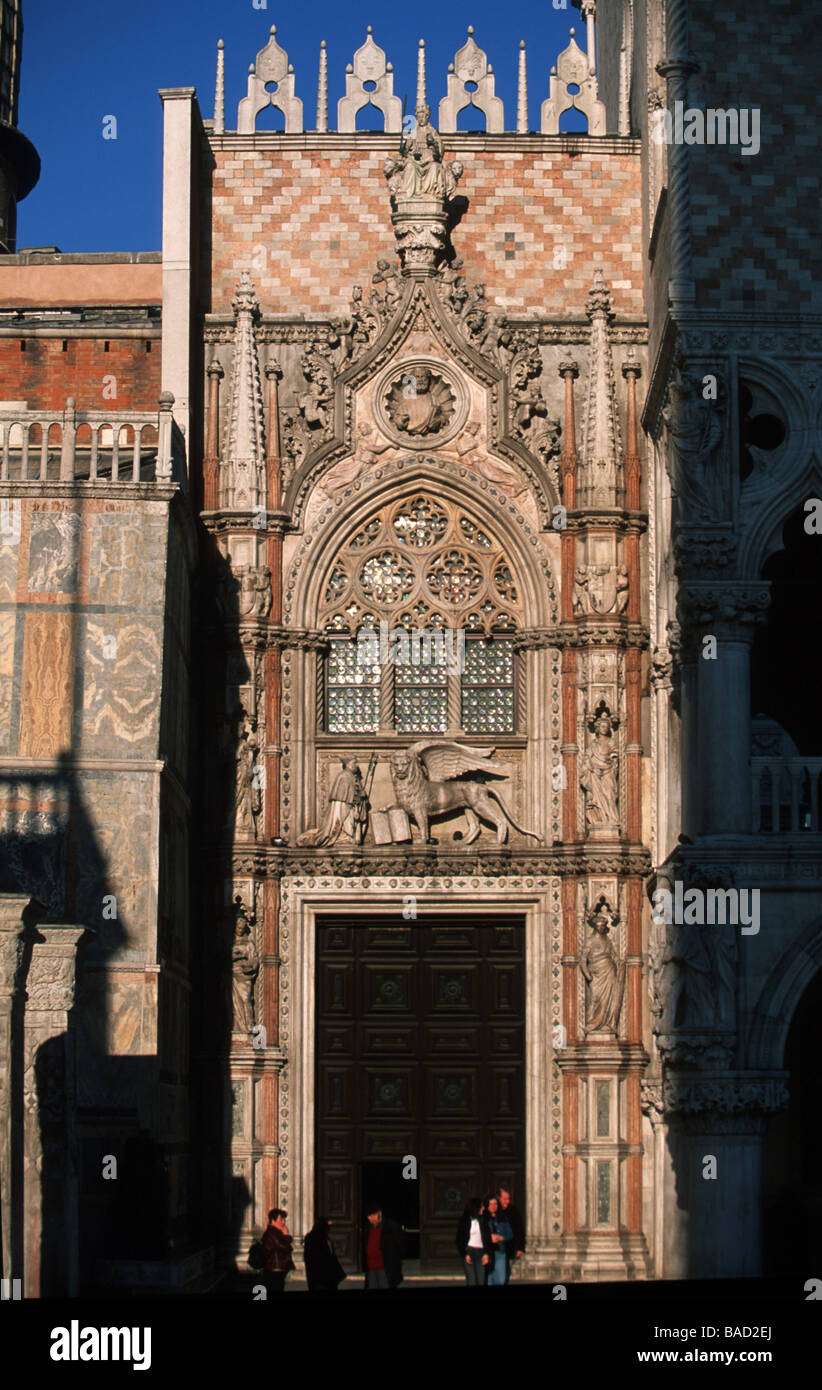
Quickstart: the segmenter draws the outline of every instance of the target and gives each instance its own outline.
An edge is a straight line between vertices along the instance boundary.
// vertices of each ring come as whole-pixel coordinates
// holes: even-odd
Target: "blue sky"
[[[235,128],[237,103],[246,92],[247,68],[266,41],[272,23],[294,66],[307,129],[315,125],[317,71],[320,39],[327,39],[329,58],[329,125],[336,126],[336,102],[344,92],[345,66],[364,39],[368,23],[395,68],[395,92],[414,106],[418,38],[426,39],[429,100],[436,123],[436,104],[445,93],[447,66],[473,23],[476,40],[489,56],[505,106],[507,129],[515,128],[519,39],[527,40],[530,127],[538,128],[540,103],[548,94],[548,74],[573,25],[579,45],[585,48],[584,25],[576,8],[553,9],[558,0],[510,0],[505,4],[422,1],[409,5],[314,0],[297,14],[272,0],[263,9],[246,0],[143,0],[133,4],[99,0],[24,0],[24,36],[19,125],[38,148],[43,166],[40,183],[19,208],[18,246],[56,245],[66,252],[159,250],[161,242],[162,112],[159,87],[195,86],[204,118],[212,117],[217,38],[226,43],[226,126]],[[117,119],[117,140],[103,139],[103,120],[113,114]]]

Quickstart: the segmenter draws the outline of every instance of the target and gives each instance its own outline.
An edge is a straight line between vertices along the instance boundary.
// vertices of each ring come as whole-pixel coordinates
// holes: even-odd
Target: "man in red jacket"
[[[293,1237],[287,1232],[286,1211],[275,1207],[268,1214],[269,1224],[262,1238],[262,1246],[265,1257],[264,1278],[267,1293],[284,1291],[285,1280],[289,1271],[295,1268],[291,1253]]]

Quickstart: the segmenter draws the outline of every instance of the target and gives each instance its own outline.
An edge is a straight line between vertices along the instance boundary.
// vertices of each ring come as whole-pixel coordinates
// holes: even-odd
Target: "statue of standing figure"
[[[248,910],[239,895],[234,900],[235,932],[232,953],[232,1008],[233,1014],[232,1031],[236,1033],[251,1034],[255,1024],[254,988],[259,970],[259,958],[251,934],[251,925]]]
[[[603,896],[588,915],[587,922],[592,930],[580,956],[580,968],[586,983],[585,1033],[606,1031],[616,1034],[624,991],[625,973],[625,962],[620,960],[609,935],[611,927],[616,925],[618,918]]]
[[[588,749],[582,761],[580,784],[586,799],[586,821],[589,829],[601,826],[618,826],[619,820],[618,797],[618,776],[619,756],[613,742],[613,732],[618,725],[618,720],[612,716],[606,705],[600,704],[588,727],[593,737],[589,740]]]

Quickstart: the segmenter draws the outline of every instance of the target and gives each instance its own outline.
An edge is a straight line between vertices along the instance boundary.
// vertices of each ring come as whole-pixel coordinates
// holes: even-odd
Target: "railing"
[[[822,789],[822,758],[763,756],[751,757],[753,826],[754,833],[788,833],[819,832],[822,822],[820,800]]]
[[[68,397],[65,411],[24,410],[19,408],[0,408],[0,482],[29,481],[99,481],[126,483],[152,481],[186,481],[182,437],[172,418],[173,394],[165,392],[160,395],[158,411],[77,410],[74,398]]]

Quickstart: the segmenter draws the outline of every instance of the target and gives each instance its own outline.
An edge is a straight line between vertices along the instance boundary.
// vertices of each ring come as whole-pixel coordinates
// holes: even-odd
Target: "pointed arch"
[[[748,1047],[749,1067],[755,1070],[780,1070],[784,1067],[785,1050],[792,1021],[805,991],[822,967],[822,916],[815,919],[786,949],[773,966],[754,1008]]]

